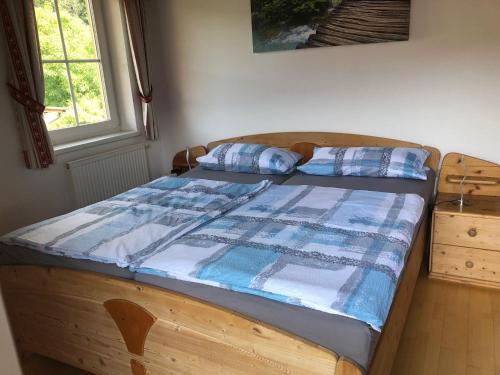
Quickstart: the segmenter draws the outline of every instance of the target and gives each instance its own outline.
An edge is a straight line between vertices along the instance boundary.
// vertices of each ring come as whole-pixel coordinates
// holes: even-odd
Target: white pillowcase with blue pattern
[[[296,164],[303,156],[294,152],[265,145],[256,144],[226,143],[218,146],[212,150],[207,155],[196,158],[201,167],[205,169],[245,173],[264,174],[288,174],[295,170]]]
[[[424,180],[427,180],[427,174],[428,168],[424,166],[425,163],[430,154],[427,150],[419,148],[395,148],[373,147],[350,147],[346,148],[338,147],[324,147],[320,148],[315,148],[313,156],[310,161],[303,165],[296,168],[306,174],[329,176],[353,176],[376,177],[389,177]]]

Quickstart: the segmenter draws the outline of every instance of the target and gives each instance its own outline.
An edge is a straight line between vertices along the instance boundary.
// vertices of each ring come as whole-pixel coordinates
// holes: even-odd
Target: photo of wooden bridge
[[[306,43],[298,46],[298,48],[334,46],[345,45],[399,41],[409,40],[410,6],[410,0],[343,0],[337,7],[332,10],[327,18],[321,22],[314,34],[310,35]]]
[[[409,32],[411,0],[260,0],[251,0],[254,53],[269,52],[283,50],[293,50],[305,48],[402,41],[409,40]]]

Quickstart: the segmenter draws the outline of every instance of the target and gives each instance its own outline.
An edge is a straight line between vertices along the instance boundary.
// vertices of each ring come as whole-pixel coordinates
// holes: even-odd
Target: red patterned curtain
[[[152,102],[153,98],[153,90],[150,75],[146,39],[146,18],[145,13],[144,0],[123,0],[125,9],[129,41],[133,60],[136,79],[139,90],[139,96],[142,102],[143,122],[145,131],[145,135],[148,140],[155,140],[159,138],[158,130],[154,122]]]
[[[11,94],[17,104],[19,129],[25,163],[28,168],[46,168],[53,163],[53,150],[43,117],[44,105],[44,86],[43,73],[33,0],[0,0],[0,12],[10,58],[10,81],[8,85]]]

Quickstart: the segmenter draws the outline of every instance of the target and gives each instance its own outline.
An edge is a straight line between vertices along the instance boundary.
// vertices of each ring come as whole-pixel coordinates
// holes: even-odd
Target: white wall
[[[1,372],[2,374],[17,375],[21,375],[21,371],[17,357],[15,348],[8,323],[7,317],[5,312],[4,305],[2,297],[0,292],[0,354]]]
[[[169,133],[170,153],[187,145],[205,144],[209,141],[236,135],[278,131],[305,131],[312,130],[356,133],[396,138],[437,146],[444,153],[456,150],[499,163],[500,116],[500,0],[412,0],[411,34],[409,42],[338,47],[263,54],[252,54],[250,0],[153,0],[151,6],[154,54],[155,93],[166,101],[156,116],[172,125]]]

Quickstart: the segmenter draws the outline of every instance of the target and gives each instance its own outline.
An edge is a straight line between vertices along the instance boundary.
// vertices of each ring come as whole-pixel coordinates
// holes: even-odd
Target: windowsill
[[[100,145],[138,136],[140,135],[140,131],[134,130],[136,131],[124,131],[116,133],[109,134],[102,136],[85,139],[78,141],[63,144],[54,146],[54,154],[59,155]]]

